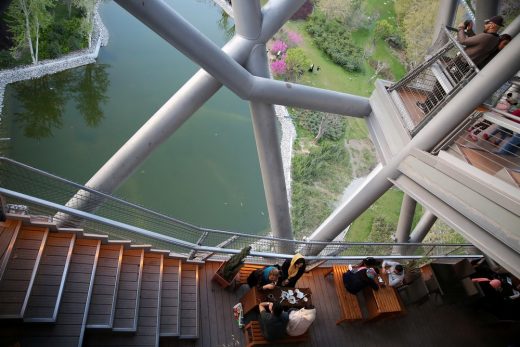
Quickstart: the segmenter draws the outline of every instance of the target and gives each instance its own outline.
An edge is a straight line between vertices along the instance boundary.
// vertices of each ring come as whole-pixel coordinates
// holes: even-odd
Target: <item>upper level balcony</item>
[[[520,236],[517,225],[520,221],[520,159],[517,153],[519,144],[520,118],[503,109],[508,93],[516,94],[520,84],[518,74],[514,76],[484,103],[468,114],[457,126],[438,130],[446,133],[439,142],[428,150],[413,147],[414,138],[427,136],[422,131],[457,95],[480,72],[446,29],[444,36],[446,43],[438,47],[432,56],[396,83],[378,80],[370,101],[372,112],[368,119],[368,128],[383,166],[397,157],[401,157],[398,167],[399,176],[388,178],[399,188],[459,232],[468,240],[499,261],[511,264],[520,262]]]

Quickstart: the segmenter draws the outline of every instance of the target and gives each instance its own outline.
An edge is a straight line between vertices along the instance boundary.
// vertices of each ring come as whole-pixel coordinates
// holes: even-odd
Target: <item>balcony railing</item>
[[[451,98],[472,79],[479,70],[452,36],[448,30],[444,29],[441,33],[438,42],[446,42],[437,50],[435,54],[406,75],[403,79],[388,88],[390,94],[401,115],[403,123],[409,132],[413,136],[428,123]]]
[[[143,244],[150,244],[153,248],[166,249],[191,260],[204,261],[210,258],[224,258],[249,245],[253,246],[252,258],[278,259],[284,256],[278,252],[279,247],[287,244],[296,250],[305,254],[314,254],[314,250],[323,250],[319,256],[308,257],[315,260],[327,260],[334,259],[355,260],[370,256],[376,257],[417,259],[421,258],[480,257],[473,246],[469,244],[416,244],[376,243],[316,242],[282,239],[259,235],[250,235],[242,233],[198,227],[106,194],[91,189],[6,158],[0,158],[0,193],[7,197],[9,212],[24,215],[42,224],[54,223],[62,227],[80,228],[89,233],[106,235],[115,240],[124,239]],[[99,207],[96,211],[82,211],[63,205],[79,191],[86,191],[85,199],[94,199]],[[68,225],[60,222],[73,220],[77,223]]]
[[[488,109],[483,108],[474,112],[449,136],[433,150],[434,155],[441,149],[446,150],[466,161],[475,167],[516,187],[520,187],[520,117],[502,111],[494,108]]]

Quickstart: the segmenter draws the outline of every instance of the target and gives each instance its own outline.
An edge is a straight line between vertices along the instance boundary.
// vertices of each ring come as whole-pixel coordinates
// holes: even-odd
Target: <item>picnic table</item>
[[[255,308],[262,302],[272,302],[279,301],[285,309],[296,308],[300,308],[312,303],[311,295],[313,294],[309,288],[298,288],[298,290],[304,294],[307,301],[303,299],[296,299],[296,303],[292,304],[286,299],[282,301],[282,291],[294,290],[297,288],[281,287],[276,287],[271,290],[263,290],[253,287],[240,299],[243,308],[244,314],[246,314]]]

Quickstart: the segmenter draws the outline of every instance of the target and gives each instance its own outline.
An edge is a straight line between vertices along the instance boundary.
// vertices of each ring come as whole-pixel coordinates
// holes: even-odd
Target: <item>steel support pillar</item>
[[[429,211],[425,211],[425,212],[414,229],[410,236],[409,243],[421,243],[428,233],[436,221],[437,217]]]
[[[269,215],[272,233],[274,237],[288,239],[293,239],[288,200],[279,141],[276,126],[276,116],[274,106],[271,104],[256,102],[251,102],[250,105],[256,144],[257,148]],[[256,75],[268,76],[269,74],[265,45],[257,45],[253,50],[247,65],[249,71]],[[277,251],[280,253],[294,253],[293,245],[284,245]]]
[[[456,14],[458,0],[439,0],[439,9],[433,33],[432,44],[435,43],[443,27],[448,26],[453,26],[453,22]]]
[[[391,159],[385,167],[376,169],[369,177],[361,190],[357,192],[335,210],[317,229],[309,239],[313,241],[331,241],[373,203],[387,191],[393,185],[388,179],[395,179],[401,174],[397,166],[415,149],[429,151],[454,129],[494,92],[520,70],[520,60],[517,55],[520,50],[520,36],[516,36],[494,59],[494,63],[487,65],[449,102],[438,113],[395,157]],[[317,253],[322,249],[317,249],[312,251]]]
[[[288,200],[283,169],[283,165],[276,125],[276,114],[273,104],[251,101],[250,106],[254,133],[269,216],[272,235],[277,238],[293,239]],[[259,37],[261,30],[261,13],[257,1],[235,1],[233,6],[236,22],[238,35],[248,35],[252,38]],[[253,47],[246,65],[247,70],[254,75],[266,78],[270,78],[267,54],[265,44],[258,44]],[[278,253],[293,253],[294,249],[292,244],[277,244]]]
[[[502,33],[506,34],[506,33],[514,37],[520,32],[520,15],[519,15],[504,29]]]
[[[499,1],[497,0],[476,0],[475,17],[475,21],[476,21],[474,29],[475,33],[479,33],[483,32],[484,26],[484,20],[488,19],[493,16],[497,15],[498,11]]]
[[[396,242],[401,243],[409,242],[409,238],[412,224],[417,202],[415,200],[405,193],[403,197],[400,213],[399,219],[396,232]]]

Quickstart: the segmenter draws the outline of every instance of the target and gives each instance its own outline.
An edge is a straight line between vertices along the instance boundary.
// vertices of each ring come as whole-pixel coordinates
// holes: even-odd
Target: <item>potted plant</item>
[[[213,277],[213,281],[219,284],[222,288],[226,288],[230,286],[244,263],[244,259],[249,255],[251,250],[251,245],[243,248],[240,252],[231,256],[228,260],[221,264],[219,268]]]

